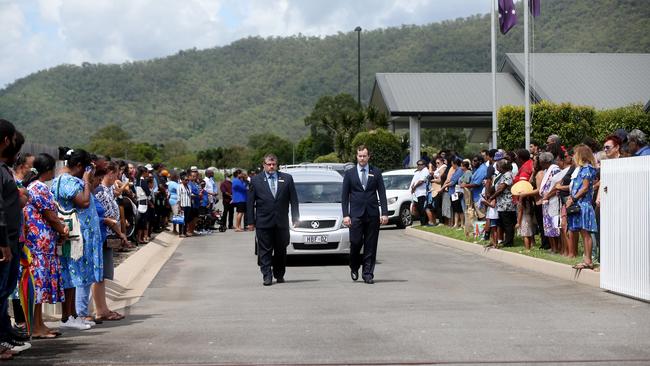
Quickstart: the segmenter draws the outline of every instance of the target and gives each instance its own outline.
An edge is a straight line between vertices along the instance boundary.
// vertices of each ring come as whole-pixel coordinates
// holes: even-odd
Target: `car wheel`
[[[399,218],[397,224],[396,224],[398,228],[402,229],[412,224],[412,217],[409,204],[405,203],[400,207]]]

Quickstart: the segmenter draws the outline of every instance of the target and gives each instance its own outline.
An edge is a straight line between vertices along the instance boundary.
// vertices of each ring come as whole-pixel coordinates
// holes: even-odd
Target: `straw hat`
[[[530,193],[534,190],[532,184],[527,181],[523,180],[514,184],[511,189],[512,195],[517,196],[519,196],[523,194]]]

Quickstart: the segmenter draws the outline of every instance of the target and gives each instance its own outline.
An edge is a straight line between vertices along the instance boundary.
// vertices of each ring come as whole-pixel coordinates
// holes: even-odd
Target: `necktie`
[[[277,190],[276,182],[275,178],[275,174],[274,174],[270,176],[270,178],[271,190],[274,197],[276,196]]]
[[[367,178],[366,169],[364,168],[361,169],[362,176],[362,180],[361,182],[364,189],[366,188],[367,182]]]

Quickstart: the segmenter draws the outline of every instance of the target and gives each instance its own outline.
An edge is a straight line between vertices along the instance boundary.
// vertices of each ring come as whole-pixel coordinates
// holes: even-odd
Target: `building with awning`
[[[464,128],[470,130],[469,137],[471,142],[490,142],[492,126],[492,73],[377,73],[369,104],[388,116],[392,130],[409,128],[411,143],[410,156],[420,156],[420,128]],[[553,54],[537,53],[530,56],[531,83],[531,103],[547,100],[556,103],[568,103],[592,106],[597,109],[605,109],[621,107],[636,103],[644,104],[647,111],[650,107],[650,54],[567,54],[561,53]],[[524,89],[523,54],[507,54],[497,74],[497,108],[506,105],[524,105]],[[418,159],[411,159],[412,165]]]

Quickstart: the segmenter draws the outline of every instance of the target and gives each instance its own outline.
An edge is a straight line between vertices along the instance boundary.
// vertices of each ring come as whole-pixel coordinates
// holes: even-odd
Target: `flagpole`
[[[523,0],[524,6],[524,70],[525,76],[524,80],[525,114],[525,148],[528,149],[530,145],[531,122],[530,119],[530,107],[529,62],[529,0]]]
[[[492,84],[492,148],[497,148],[497,134],[498,130],[497,111],[496,84],[496,19],[495,14],[496,0],[491,0],[491,62]]]

